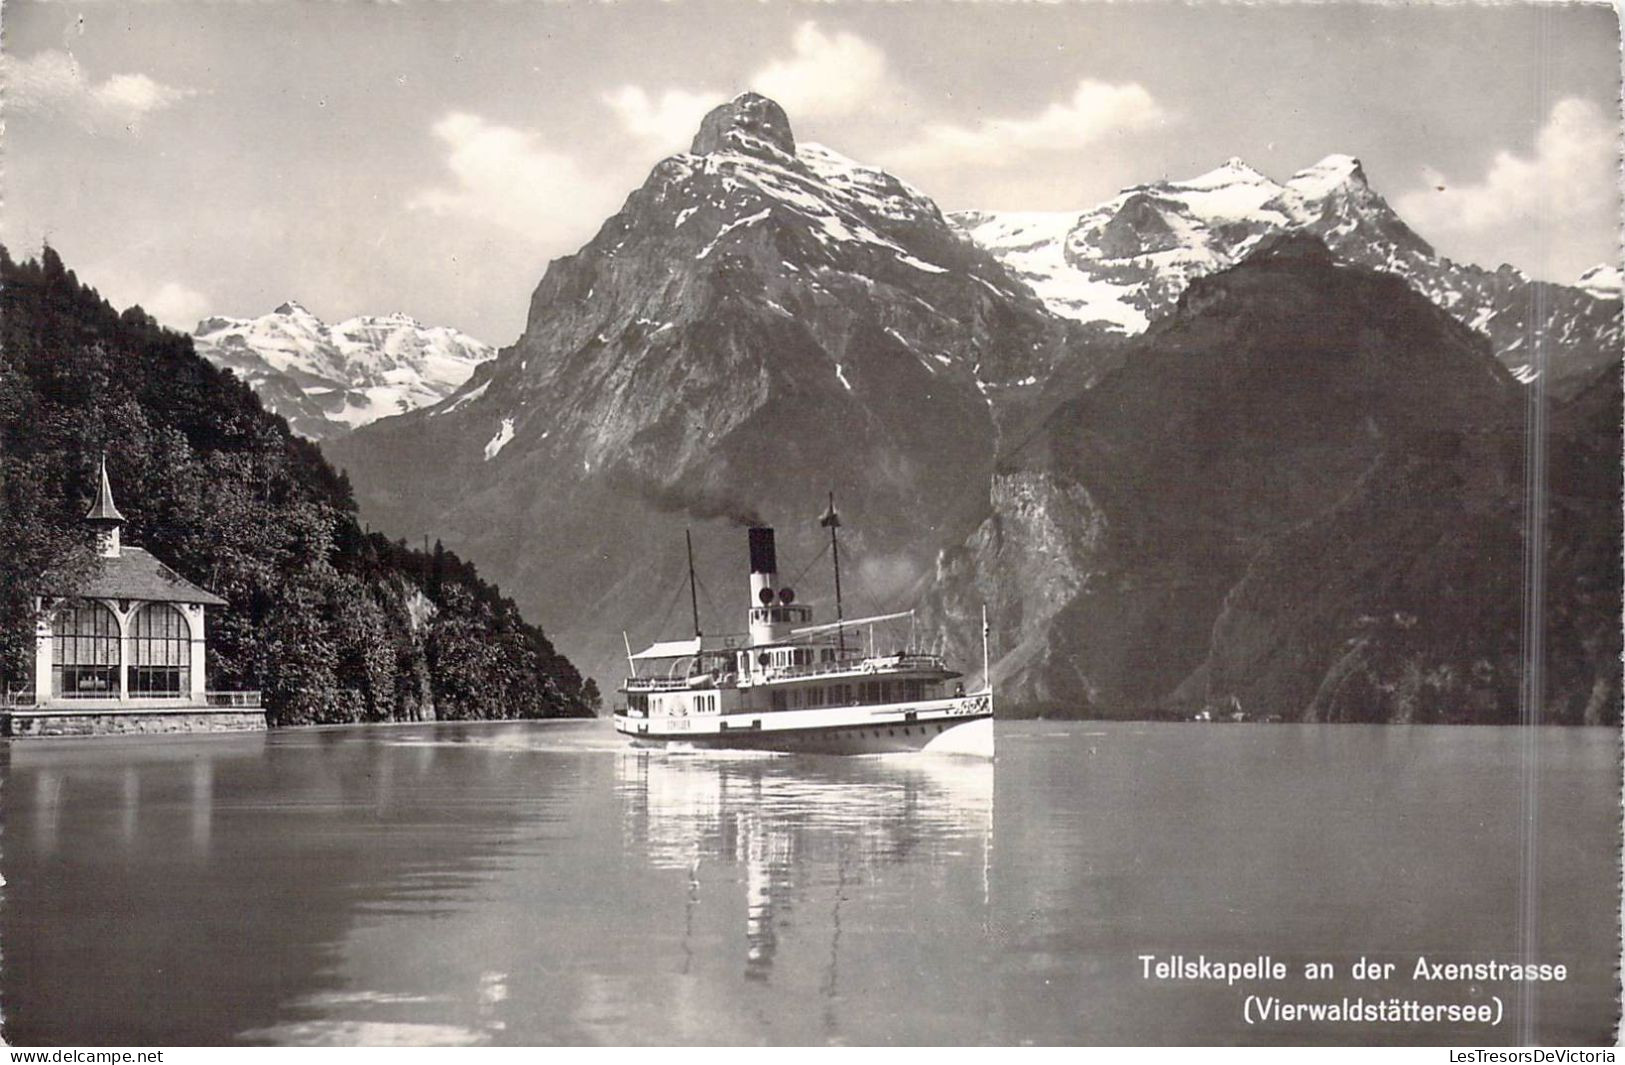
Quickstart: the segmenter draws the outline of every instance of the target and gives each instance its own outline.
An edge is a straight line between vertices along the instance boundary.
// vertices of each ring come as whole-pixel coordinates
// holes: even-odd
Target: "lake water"
[[[369,1043],[1110,1043],[1611,1041],[1616,1008],[1620,772],[1616,733],[1604,730],[1001,722],[996,765],[910,756],[866,760],[632,752],[602,722],[390,726],[215,737],[1,743],[0,1000],[7,1039],[20,1044]],[[1242,1002],[1250,992],[1295,1001],[1390,998],[1504,1004],[1502,1025],[1245,1022]],[[1516,961],[1527,929],[1542,961],[1566,964],[1571,976],[1527,996],[1509,982],[1412,983],[1413,961]],[[1147,981],[1140,955],[1239,960],[1263,954],[1291,965],[1285,981]],[[1360,956],[1398,965],[1393,981],[1355,984],[1348,970]],[[1301,976],[1305,961],[1331,961],[1336,978],[1312,984]]]

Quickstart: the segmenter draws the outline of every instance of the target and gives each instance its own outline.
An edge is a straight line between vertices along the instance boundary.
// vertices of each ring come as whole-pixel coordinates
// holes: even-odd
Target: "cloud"
[[[23,59],[0,57],[0,69],[4,76],[5,96],[8,106],[18,112],[42,112],[68,114],[92,132],[106,124],[117,124],[133,131],[145,116],[170,107],[197,93],[193,90],[165,85],[141,73],[119,73],[99,82],[89,80],[72,54],[58,50],[45,50]]]
[[[683,89],[666,89],[656,98],[640,86],[626,85],[603,96],[604,100],[615,112],[625,130],[635,136],[659,146],[663,150],[680,150],[690,143],[704,115],[726,99],[720,94],[687,91]]]
[[[1507,150],[1497,153],[1481,181],[1457,185],[1435,169],[1424,170],[1426,186],[1398,197],[1399,210],[1417,229],[1445,234],[1479,234],[1518,223],[1565,224],[1598,218],[1606,226],[1614,211],[1618,162],[1618,127],[1596,104],[1572,96],[1558,101],[1538,133],[1532,156],[1521,156]]]
[[[177,282],[170,281],[162,284],[146,300],[140,301],[142,307],[161,324],[185,332],[190,332],[201,319],[207,315],[211,305],[209,298],[200,292]]]
[[[475,220],[515,233],[534,243],[554,244],[580,235],[581,227],[608,212],[612,190],[584,170],[571,155],[547,148],[533,132],[496,124],[474,114],[453,111],[432,126],[434,135],[450,150],[446,161],[454,180],[451,184],[422,190],[408,199],[407,208],[439,215]]]
[[[793,122],[802,119],[836,118],[895,107],[903,92],[889,74],[885,52],[870,42],[849,32],[827,33],[810,20],[794,30],[790,55],[773,59],[748,76],[743,87],[766,95],[782,105]],[[637,85],[626,85],[602,97],[627,132],[664,151],[684,150],[689,145],[705,113],[728,98],[720,92],[668,88],[656,93]]]
[[[792,35],[792,57],[773,60],[752,75],[749,87],[779,102],[793,118],[803,116],[810,118],[842,117],[875,107],[885,107],[896,90],[888,73],[885,53],[875,45],[849,32],[825,33],[814,21],[803,22]]]
[[[1113,136],[1134,133],[1167,124],[1171,116],[1140,84],[1113,84],[1086,79],[1080,81],[1068,99],[1052,103],[1037,114],[1019,118],[993,117],[972,125],[939,123],[926,126],[918,138],[885,154],[884,162],[897,168],[926,170],[960,166],[1009,167],[1036,153],[1072,151],[1092,145]]]
[[[215,309],[214,301],[207,295],[178,280],[153,281],[153,274],[169,271],[142,255],[140,249],[111,258],[89,261],[78,272],[81,279],[93,284],[104,298],[117,308],[138,306],[162,325],[181,332],[190,333],[197,323]]]

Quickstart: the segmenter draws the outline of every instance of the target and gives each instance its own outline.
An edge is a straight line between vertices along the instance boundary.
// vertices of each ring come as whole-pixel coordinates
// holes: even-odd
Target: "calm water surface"
[[[1533,996],[1534,1038],[1554,1043],[1610,1041],[1616,1002],[1620,761],[1612,731],[1376,727],[1001,723],[997,765],[925,758],[836,759],[634,752],[599,723],[396,726],[182,739],[1,742],[0,1008],[12,1043],[1171,1043],[1404,1041],[1515,1042],[1518,993],[1508,985],[1352,984],[1346,971],[1358,957],[1395,961],[1406,976],[1419,953],[1442,961],[1517,960],[1520,920],[1532,913],[1540,958],[1570,966],[1572,979]],[[1266,954],[1293,964],[1291,980],[1249,988],[1303,1001],[1397,994],[1439,1001],[1507,1001],[1501,1028],[1246,1025],[1238,987],[1142,980],[1139,954],[1240,958]],[[1538,766],[1532,866],[1520,841],[1526,750]],[[1306,959],[1334,961],[1339,980],[1312,986],[1297,971]]]

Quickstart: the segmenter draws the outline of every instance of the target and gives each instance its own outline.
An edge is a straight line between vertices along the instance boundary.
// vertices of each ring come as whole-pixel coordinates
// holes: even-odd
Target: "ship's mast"
[[[693,556],[691,532],[685,528],[685,539],[687,547],[687,556],[688,570],[691,598],[691,608],[694,634],[697,639],[702,636],[697,605],[696,580]]]
[[[834,506],[832,490],[829,494],[829,508],[821,523],[830,529],[835,587],[836,619],[839,624],[844,618],[843,612],[837,532],[840,522]],[[838,625],[836,629],[838,645],[838,653],[844,655],[844,629]]]

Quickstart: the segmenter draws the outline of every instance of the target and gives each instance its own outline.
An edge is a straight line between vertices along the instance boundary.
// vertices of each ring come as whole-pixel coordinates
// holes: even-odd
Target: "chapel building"
[[[207,687],[207,608],[225,608],[227,601],[187,580],[145,549],[121,542],[125,518],[115,504],[103,458],[98,493],[84,519],[94,534],[98,565],[92,575],[55,598],[37,600],[32,691],[11,695],[0,709],[0,734],[15,736],[237,730],[265,727],[257,692],[210,692]]]

